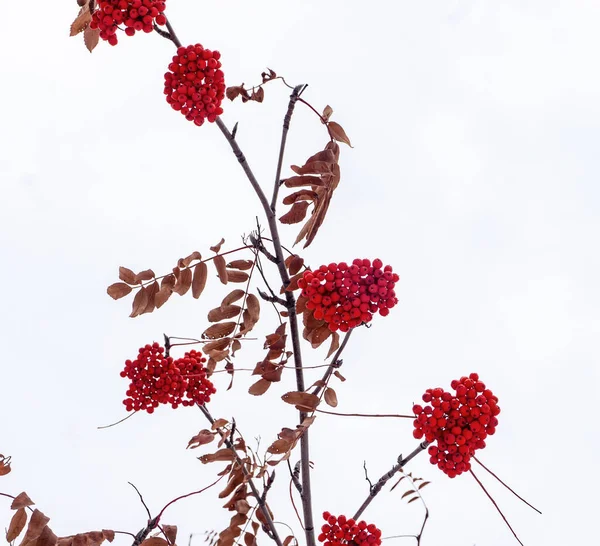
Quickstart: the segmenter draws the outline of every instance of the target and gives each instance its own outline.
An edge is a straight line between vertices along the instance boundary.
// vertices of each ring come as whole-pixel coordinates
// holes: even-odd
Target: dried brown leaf
[[[291,259],[287,265],[290,275],[296,275],[301,269],[304,264],[304,259],[296,254],[292,256],[291,255]]]
[[[431,483],[432,482],[426,481],[425,481],[419,485],[418,489],[420,490],[426,486],[427,485]]]
[[[226,97],[232,101],[240,95],[245,90],[243,86],[244,85],[240,86],[231,86],[226,89]]]
[[[402,499],[414,493],[416,493],[415,490],[411,490],[413,489],[406,491],[401,497]]]
[[[198,447],[209,443],[213,441],[216,434],[207,429],[203,429],[196,435],[189,440],[188,445],[186,449],[193,449]]]
[[[302,189],[291,194],[287,196],[283,199],[283,205],[289,205],[299,201],[314,201],[318,198],[318,194],[314,191],[309,189]]]
[[[252,385],[250,387],[248,391],[250,395],[258,396],[262,395],[270,388],[271,382],[263,378],[261,378],[256,382]]]
[[[309,186],[313,187],[318,186],[325,186],[325,181],[319,177],[313,176],[294,176],[284,180],[285,186],[289,188],[299,187],[304,186]]]
[[[208,274],[208,268],[205,262],[200,262],[196,267],[193,275],[192,286],[192,294],[194,298],[198,299],[202,293],[206,285],[207,278]]]
[[[37,509],[35,509],[31,515],[27,529],[23,539],[21,545],[23,545],[38,538],[46,526],[50,519]]]
[[[90,26],[87,26],[84,31],[84,43],[89,52],[91,53],[99,43],[100,32],[100,28],[94,29],[90,28]]]
[[[192,261],[199,260],[203,259],[202,258],[201,254],[197,251],[195,251],[185,258],[183,258],[179,259],[177,265],[180,269],[185,269],[183,268],[189,267]]]
[[[219,255],[214,257],[213,261],[219,278],[223,284],[227,284],[228,280],[228,276],[225,259]]]
[[[155,299],[159,291],[160,291],[159,284],[156,280],[151,284],[146,286],[148,294],[148,303],[142,314],[145,313],[149,313],[153,312],[156,307]]]
[[[203,347],[203,353],[207,354],[213,351],[221,351],[228,347],[231,341],[232,340],[228,337],[207,343]]]
[[[418,497],[414,497],[409,500],[408,500],[407,504],[409,504],[417,500],[418,500],[419,497],[417,496]]]
[[[260,87],[253,91],[251,96],[251,100],[261,103],[263,102],[264,98],[264,88]]]
[[[132,290],[131,286],[125,283],[119,282],[111,285],[107,288],[107,294],[115,300],[117,300],[129,294]]]
[[[332,336],[330,347],[328,353],[326,357],[326,359],[330,357],[336,352],[340,345],[340,337],[338,333],[339,332],[334,332]]]
[[[346,144],[352,148],[350,141],[343,128],[337,123],[332,121],[328,123],[328,126],[331,134],[336,141],[341,142]]]
[[[136,280],[136,276],[134,272],[131,270],[125,267],[121,266],[120,268],[119,266],[119,279],[131,285],[137,284]]]
[[[243,297],[245,293],[245,291],[241,289],[235,289],[226,296],[222,301],[221,306],[225,306],[229,305],[234,302],[237,301]]]
[[[57,546],[58,538],[47,525],[42,529],[42,530],[39,536],[33,541],[27,544],[33,546],[34,543],[36,546]],[[23,546],[25,541],[24,538],[22,545]]]
[[[155,274],[152,269],[148,269],[140,272],[135,276],[135,283],[139,283],[143,281],[147,281],[152,279],[155,278]]]
[[[156,537],[150,537],[146,539],[142,542],[140,546],[169,546],[169,543],[164,538],[155,536]]]
[[[203,332],[202,337],[204,339],[218,339],[230,335],[234,330],[236,326],[236,322],[228,321],[230,322],[224,322],[212,325]]]
[[[14,498],[11,505],[11,509],[15,510],[26,507],[31,506],[35,504],[25,492],[22,492]]]
[[[246,282],[249,278],[248,273],[234,269],[227,269],[227,281],[234,283],[242,283]]]
[[[323,324],[317,328],[312,331],[309,340],[313,348],[317,348],[329,338],[332,334],[332,333],[327,324]]]
[[[162,529],[168,541],[172,546],[175,545],[177,535],[177,531],[178,529],[176,525],[162,525]]]
[[[230,422],[224,418],[220,418],[215,420],[211,426],[212,430],[216,430],[225,426]]]
[[[293,224],[301,222],[306,216],[307,211],[310,203],[306,201],[301,201],[293,204],[290,210],[285,214],[279,218],[280,222],[284,224]]]
[[[260,315],[260,304],[258,299],[253,293],[248,293],[246,300],[246,307],[248,311],[250,320],[254,323],[258,322]]]
[[[248,270],[252,268],[254,262],[251,260],[245,260],[241,259],[239,260],[235,260],[227,264],[227,267],[242,270]]]
[[[91,20],[92,16],[87,5],[84,5],[81,9],[78,15],[71,25],[70,30],[70,37],[74,36],[85,30],[89,24]]]
[[[149,302],[149,295],[147,289],[143,286],[138,292],[134,298],[132,306],[132,311],[129,317],[133,318],[143,314]]]
[[[102,533],[108,542],[113,542],[113,541],[115,537],[115,532],[116,531],[103,529],[102,532]]]
[[[154,303],[156,308],[160,308],[169,298],[173,292],[172,288],[169,286],[162,286],[156,294],[154,298]]]
[[[210,250],[216,253],[219,253],[222,245],[223,245],[225,241],[223,237],[218,244],[210,247]]]
[[[305,411],[307,408],[312,411],[319,405],[320,401],[319,397],[311,393],[305,392],[299,392],[295,391],[293,392],[289,392],[283,395],[282,399],[287,403],[302,407]]]
[[[331,116],[333,112],[333,109],[328,105],[327,105],[324,110],[322,116],[325,120],[326,121],[328,121]]]
[[[15,513],[11,519],[6,535],[6,539],[9,543],[15,540],[20,534],[24,528],[27,520],[27,516],[26,512],[24,508],[19,508]]]
[[[328,387],[327,389],[326,387],[324,394],[324,398],[327,404],[332,407],[337,407],[338,403],[336,392],[332,388]]]
[[[290,278],[290,281],[288,285],[285,290],[289,292],[294,291],[298,289],[298,280],[303,277],[303,272],[300,272]],[[281,289],[281,293],[285,292]],[[300,295],[299,300],[301,296]]]
[[[241,311],[241,307],[237,305],[228,305],[226,306],[222,306],[211,310],[208,314],[208,318],[209,322],[217,322],[238,316]]]
[[[207,454],[200,457],[199,456],[199,460],[204,464],[212,462],[225,461],[233,461],[235,458],[233,451],[227,448],[223,448],[212,454]]]
[[[181,270],[177,278],[177,282],[173,290],[175,292],[183,296],[190,288],[192,283],[192,279],[193,275],[191,269],[187,268]]]

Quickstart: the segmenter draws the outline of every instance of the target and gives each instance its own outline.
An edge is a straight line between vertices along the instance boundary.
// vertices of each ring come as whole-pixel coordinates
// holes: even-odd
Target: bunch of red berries
[[[176,360],[164,355],[164,348],[156,343],[140,348],[136,360],[126,360],[124,370],[120,373],[121,377],[126,377],[132,380],[126,393],[128,397],[123,402],[128,411],[144,410],[151,414],[159,404],[170,404],[175,410],[179,405],[188,406],[196,404],[203,404],[210,401],[210,395],[216,392],[213,384],[206,376],[206,370],[203,365],[206,360],[201,352],[193,350],[186,353],[184,357]]]
[[[322,526],[321,533],[318,537],[318,542],[325,542],[324,546],[341,546],[351,544],[354,546],[380,546],[382,532],[373,524],[368,524],[364,521],[355,522],[355,519],[346,519],[345,515],[335,516],[331,515],[328,511],[324,511],[323,516],[327,523]]]
[[[332,331],[340,330],[344,332],[372,320],[373,314],[378,312],[382,316],[387,316],[390,309],[398,303],[394,288],[400,277],[394,273],[390,265],[383,266],[382,260],[355,259],[350,266],[344,262],[320,266],[316,271],[305,271],[302,278],[298,279],[298,287],[302,289],[302,296],[307,297],[306,308],[313,311],[314,319],[324,320]]]
[[[178,48],[177,53],[168,67],[168,71],[164,76],[165,81],[164,92],[167,101],[173,109],[181,112],[189,121],[193,121],[196,125],[201,126],[207,118],[208,122],[213,122],[224,112],[220,105],[225,95],[225,88],[224,75],[221,69],[220,52],[204,49],[202,45],[197,44]]]
[[[100,30],[100,38],[107,41],[113,46],[118,43],[116,32],[120,25],[124,26],[126,35],[132,36],[138,31],[149,33],[153,31],[153,24],[165,25],[167,20],[164,14],[165,6],[165,0],[98,0],[90,24],[90,28]]]
[[[418,439],[424,438],[428,443],[437,442],[428,448],[431,463],[437,466],[451,478],[471,469],[470,460],[476,450],[484,448],[486,436],[494,434],[498,421],[497,416],[500,412],[497,398],[484,384],[476,373],[472,373],[467,377],[463,377],[459,380],[452,380],[451,387],[456,390],[454,395],[440,388],[428,389],[422,397],[423,401],[427,403],[424,407],[417,404],[412,407],[415,415],[413,436]]]

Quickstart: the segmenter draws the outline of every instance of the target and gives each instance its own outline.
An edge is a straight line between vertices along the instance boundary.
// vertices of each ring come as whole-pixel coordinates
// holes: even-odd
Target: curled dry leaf
[[[70,37],[74,36],[85,30],[89,24],[91,20],[92,16],[90,12],[87,3],[81,9],[78,15],[71,25],[70,30]]]
[[[251,260],[245,260],[241,259],[239,260],[235,260],[227,264],[227,267],[242,270],[248,270],[252,268],[254,262]]]
[[[262,103],[264,99],[264,90],[261,86],[259,88],[252,92],[251,99],[252,100],[257,102]]]
[[[214,421],[211,427],[214,430],[218,430],[216,429],[221,428],[229,424],[229,421],[223,418],[219,418]]]
[[[232,450],[227,448],[223,448],[214,453],[210,454],[203,455],[198,459],[204,464],[213,462],[226,461],[232,461],[235,459],[235,455]]]
[[[299,187],[304,186],[325,186],[325,181],[319,177],[313,176],[294,176],[284,180],[285,186],[289,188]]]
[[[169,546],[169,544],[164,538],[160,537],[149,537],[142,542],[140,546]]]
[[[244,542],[245,546],[258,546],[257,543],[256,536],[253,534],[249,532],[245,532],[244,535]]]
[[[204,331],[201,337],[204,339],[216,339],[224,337],[230,335],[234,330],[236,326],[235,322],[230,321],[212,325]]]
[[[23,545],[29,542],[31,542],[39,538],[42,532],[46,527],[50,519],[37,509],[35,509],[31,515],[27,529],[21,544]]]
[[[327,122],[333,113],[333,110],[328,104],[324,109],[322,116],[326,122]]]
[[[193,276],[192,285],[192,295],[195,299],[199,298],[205,288],[208,274],[208,268],[205,262],[200,262],[195,268]]]
[[[319,195],[315,191],[308,189],[302,189],[287,196],[283,199],[283,204],[288,205],[292,204],[299,201],[315,201]]]
[[[352,146],[349,139],[344,130],[338,123],[332,121],[328,123],[329,130],[334,139],[338,141],[346,144],[351,147]]]
[[[227,281],[234,283],[242,283],[246,282],[249,278],[248,273],[241,271],[233,269],[227,269]]]
[[[258,396],[262,395],[270,388],[271,382],[263,378],[261,378],[256,382],[252,385],[250,387],[248,391],[250,395]]]
[[[4,455],[0,454],[0,476],[2,476],[7,474],[11,471],[10,460],[11,462],[11,457],[9,456],[5,457]]]
[[[334,375],[343,382],[347,379],[337,370],[335,372],[334,370]]]
[[[27,507],[35,504],[24,491],[14,498],[11,505],[11,509],[15,510],[18,509]]]
[[[91,53],[99,43],[100,29],[92,29],[89,25],[85,28],[83,36],[85,45],[89,52]]]
[[[186,268],[179,271],[179,275],[176,274],[177,282],[173,290],[175,292],[182,296],[185,295],[190,288],[192,284],[193,276],[191,269]]]
[[[189,440],[188,445],[186,449],[193,449],[198,447],[209,443],[213,441],[216,433],[211,431],[207,429],[203,429],[196,435]]]
[[[140,272],[135,276],[135,283],[141,283],[141,282],[150,280],[154,278],[155,278],[155,274],[152,269],[148,269]]]
[[[312,411],[319,405],[320,401],[319,397],[311,393],[305,392],[299,392],[296,391],[292,392],[288,392],[282,396],[283,401],[287,403],[292,404],[298,407],[302,410],[308,410]]]
[[[413,490],[409,490],[407,491],[403,494],[401,498],[403,499],[404,498],[414,493],[417,493]]]
[[[15,513],[11,519],[6,535],[6,540],[10,543],[16,539],[20,534],[25,526],[27,520],[27,516],[26,512],[24,508],[19,508]]]
[[[143,286],[138,292],[134,298],[132,306],[132,311],[129,317],[133,318],[143,314],[149,302],[149,295],[147,289]]]
[[[185,258],[183,258],[179,259],[177,265],[180,269],[185,269],[183,268],[189,267],[192,261],[199,260],[203,259],[202,258],[201,254],[197,251],[195,251]]]
[[[225,241],[224,238],[221,238],[220,242],[216,245],[210,247],[210,250],[216,253],[219,253],[222,245],[223,245]]]
[[[221,306],[225,306],[229,305],[234,302],[237,301],[243,297],[245,293],[245,291],[241,289],[235,289],[226,296],[222,301]]]
[[[306,216],[307,211],[310,203],[306,201],[300,201],[293,204],[290,210],[285,214],[279,218],[280,222],[284,224],[293,224],[301,222]]]
[[[326,387],[324,394],[324,398],[327,404],[332,407],[337,407],[338,403],[336,392],[331,388],[329,386],[327,389]]]
[[[219,255],[214,257],[213,261],[219,278],[222,284],[227,284],[228,280],[228,273],[226,267],[225,259]]]
[[[148,294],[148,303],[146,307],[142,313],[149,313],[153,312],[156,307],[155,300],[156,296],[159,291],[159,285],[157,281],[155,281],[146,287]]]
[[[171,546],[174,546],[176,541],[178,528],[176,525],[162,525],[162,529],[167,539]]]
[[[327,354],[326,359],[330,358],[338,349],[340,345],[340,337],[338,332],[333,332],[330,347]]]
[[[117,300],[127,295],[132,292],[132,287],[125,283],[118,282],[111,285],[107,288],[107,294],[115,300]]]
[[[128,284],[132,285],[136,284],[136,277],[135,273],[131,270],[125,267],[121,266],[120,268],[119,266],[119,279],[127,283]]]
[[[288,268],[289,274],[293,276],[297,274],[301,269],[304,264],[304,259],[296,254],[290,256],[286,261],[286,265]]]
[[[231,338],[228,337],[220,339],[205,344],[202,349],[205,354],[207,354],[213,351],[221,351],[228,347],[231,341]]]
[[[209,322],[217,322],[238,316],[241,311],[241,307],[237,305],[228,305],[226,306],[222,306],[211,310],[208,314],[208,318]]]

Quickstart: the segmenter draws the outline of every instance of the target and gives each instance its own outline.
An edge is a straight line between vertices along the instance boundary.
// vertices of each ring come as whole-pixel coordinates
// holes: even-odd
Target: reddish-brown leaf
[[[258,322],[260,315],[260,304],[258,299],[253,293],[249,293],[246,299],[246,307],[248,311],[250,320],[254,323]]]
[[[250,395],[258,396],[263,395],[270,387],[271,383],[265,379],[261,378],[256,382],[252,385],[250,387],[248,391]]]
[[[70,30],[70,35],[71,37],[76,35],[83,31],[89,24],[91,20],[92,16],[90,12],[87,4],[82,7],[78,15],[71,25]]]
[[[223,448],[212,454],[207,454],[200,457],[199,456],[199,460],[204,464],[212,462],[225,461],[233,461],[235,458],[233,451],[227,448]]]
[[[285,453],[291,449],[293,442],[288,439],[278,439],[271,444],[267,450],[267,452],[275,454],[281,454]]]
[[[135,297],[133,301],[132,307],[132,311],[130,315],[131,318],[137,317],[144,312],[149,302],[149,297],[147,289],[143,286],[138,292]]]
[[[154,303],[156,308],[160,308],[169,298],[173,292],[172,288],[169,286],[162,286],[160,290],[156,294],[154,299]]]
[[[208,268],[205,262],[200,262],[196,267],[193,275],[192,286],[192,294],[194,298],[198,299],[202,293],[206,285],[207,278],[208,274]]]
[[[35,546],[56,546],[58,538],[46,524],[42,530],[40,534],[37,539],[28,543],[32,546],[35,544]],[[22,546],[25,544],[25,538],[22,543]]]
[[[142,542],[140,546],[169,546],[169,543],[164,538],[160,537],[149,537]]]
[[[220,280],[223,284],[227,284],[228,280],[228,276],[225,259],[221,255],[215,256],[213,260],[218,276]]]
[[[328,105],[327,105],[324,110],[322,116],[325,120],[326,121],[328,121],[331,116],[333,112],[333,109]]]
[[[248,270],[252,268],[254,262],[251,260],[245,260],[241,259],[239,260],[235,260],[227,264],[227,267],[242,270]]]
[[[298,289],[298,280],[303,277],[303,273],[298,273],[289,279],[291,280],[285,290],[286,291],[291,292],[289,291],[294,291]],[[281,293],[285,292],[282,289]]]
[[[152,279],[155,278],[155,274],[154,274],[153,270],[149,269],[139,272],[135,277],[135,283],[139,283],[143,281],[147,281]]]
[[[343,382],[347,379],[337,370],[335,372],[334,370],[334,375]]]
[[[131,270],[125,267],[121,266],[120,268],[119,266],[119,277],[120,279],[128,284],[132,285],[136,284],[136,279],[135,281],[136,276],[134,272]]]
[[[239,283],[244,283],[249,279],[249,275],[245,272],[234,269],[227,269],[227,278],[228,282]]]
[[[411,498],[410,500],[408,500],[407,504],[409,504],[417,500],[418,500],[419,497],[415,497]]]
[[[332,407],[337,407],[338,403],[336,392],[331,388],[329,386],[327,389],[326,387],[324,394],[324,398],[327,404]]]
[[[253,92],[251,96],[251,100],[261,103],[263,102],[264,98],[264,88],[260,87],[254,91]]]
[[[209,443],[213,441],[216,434],[207,429],[203,429],[196,435],[189,440],[188,444],[187,449],[193,449],[198,447]]]
[[[332,336],[330,347],[328,353],[326,357],[326,359],[332,356],[339,347],[340,345],[340,337],[338,333],[339,332],[334,332]]]
[[[301,222],[306,216],[307,210],[310,204],[308,201],[300,201],[295,203],[294,203],[290,210],[285,214],[279,218],[280,222],[284,224],[293,224]]]
[[[173,291],[181,295],[185,295],[190,288],[192,284],[193,273],[192,273],[191,269],[187,268],[181,270],[175,286]]]
[[[222,339],[221,339],[207,343],[203,346],[203,352],[207,354],[214,350],[219,351],[223,350],[229,346],[231,339],[227,337]]]
[[[212,325],[203,332],[202,337],[204,339],[218,339],[230,335],[234,330],[236,326],[236,322],[229,321]]]
[[[241,311],[241,307],[236,305],[228,305],[226,306],[222,306],[211,310],[208,314],[208,318],[209,322],[217,322],[238,316]]]
[[[192,261],[199,260],[203,259],[202,258],[201,254],[197,251],[195,251],[185,258],[183,258],[179,259],[177,264],[180,269],[185,269],[183,268],[189,267]]]
[[[172,546],[175,545],[177,534],[178,529],[176,525],[162,525],[162,529],[168,541]]]
[[[6,457],[1,454],[0,455],[0,476],[2,476],[7,474],[11,471],[11,467],[10,464],[11,458],[10,456]]]
[[[419,490],[423,488],[432,482],[427,481],[424,481],[424,482],[420,484],[418,488]]]
[[[298,406],[301,406],[304,410],[308,409],[312,411],[319,405],[320,401],[319,397],[311,393],[305,392],[299,392],[295,391],[293,392],[289,392],[283,395],[282,398],[284,402]]]
[[[352,147],[349,139],[344,130],[338,123],[332,121],[328,123],[328,126],[331,134],[336,141],[344,143],[351,147]]]
[[[103,529],[102,532],[102,533],[108,542],[113,542],[113,541],[115,537],[115,532],[116,531]]]
[[[249,532],[245,532],[244,535],[244,542],[245,546],[257,546],[257,542],[256,537],[255,535]]]
[[[287,196],[283,199],[283,205],[289,205],[299,201],[314,201],[318,198],[318,194],[314,191],[309,189],[302,189],[291,194]]]
[[[314,161],[308,163],[301,167],[296,166],[292,164],[291,169],[298,174],[302,175],[305,174],[332,174],[332,163],[327,161]]]
[[[226,296],[222,301],[221,306],[225,306],[229,305],[234,302],[237,301],[243,297],[245,293],[245,291],[241,289],[235,289]]]
[[[216,253],[219,253],[222,245],[223,245],[225,241],[223,237],[218,244],[210,247],[210,250]]]
[[[99,43],[100,29],[93,29],[88,26],[84,29],[84,34],[83,36],[85,45],[89,52],[91,53]]]
[[[229,421],[223,418],[218,418],[220,419],[216,419],[212,424],[211,427],[214,431],[225,426],[229,423]]]
[[[35,509],[32,514],[30,518],[28,527],[21,544],[23,545],[38,538],[46,526],[50,519],[37,509]]]
[[[155,281],[146,287],[148,294],[148,303],[146,307],[142,313],[149,313],[153,312],[156,307],[155,299],[159,291],[159,282]]]
[[[299,272],[302,267],[304,263],[304,259],[296,254],[292,256],[290,261],[288,265],[289,274],[293,276],[294,275],[295,275]]]
[[[11,519],[6,536],[6,539],[9,543],[15,540],[20,534],[25,526],[27,520],[27,516],[26,512],[24,508],[19,508],[15,513]]]
[[[115,300],[117,300],[127,295],[132,291],[132,287],[125,283],[119,282],[111,285],[107,288],[107,294]]]
[[[242,92],[243,91],[245,91],[243,85],[241,86],[233,86],[227,87],[226,92],[226,97],[232,101],[239,96]]]
[[[413,490],[409,490],[407,491],[403,494],[401,498],[404,498],[416,492]]]
[[[241,343],[239,340],[235,339],[232,344],[232,356],[234,356],[236,352],[240,350],[241,348]]]
[[[35,504],[24,491],[14,498],[11,505],[11,509],[15,510],[26,507],[31,506]]]
[[[313,348],[318,348],[321,344],[325,342],[328,337],[332,335],[332,333],[327,324],[323,324],[323,325],[315,329],[312,333],[309,340]]]
[[[319,177],[313,176],[294,176],[285,180],[284,183],[286,187],[291,188],[305,186],[324,186],[325,184],[324,180]]]

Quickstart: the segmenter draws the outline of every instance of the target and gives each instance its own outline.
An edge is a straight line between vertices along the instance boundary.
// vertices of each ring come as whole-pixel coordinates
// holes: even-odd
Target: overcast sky
[[[500,424],[480,458],[545,514],[539,517],[483,472],[479,473],[526,545],[590,544],[595,529],[599,439],[597,418],[599,309],[600,79],[598,68],[600,5],[596,1],[522,0],[379,1],[331,0],[228,2],[167,0],[168,14],[182,41],[221,50],[227,85],[256,83],[267,66],[294,84],[309,83],[304,97],[320,110],[329,103],[356,148],[342,147],[342,179],[319,237],[303,255],[310,265],[378,256],[400,273],[399,304],[388,317],[356,331],[344,357],[345,383],[336,385],[342,412],[407,413],[427,387],[448,386],[451,380],[476,370],[501,401]],[[4,2],[1,34],[0,171],[3,197],[0,218],[0,283],[4,288],[0,327],[3,350],[0,408],[0,452],[13,456],[13,472],[0,480],[0,491],[15,494],[26,490],[60,536],[104,527],[135,532],[145,525],[145,512],[127,481],[135,483],[155,513],[172,498],[210,484],[219,466],[204,466],[195,458],[208,450],[185,451],[188,439],[207,425],[195,408],[162,409],[153,415],[139,415],[108,431],[95,428],[122,418],[125,382],[118,373],[141,345],[171,335],[198,337],[207,325],[206,314],[227,293],[212,274],[202,300],[175,296],[157,313],[129,320],[130,299],[114,303],[105,293],[121,265],[164,273],[195,249],[209,255],[208,247],[224,236],[229,249],[254,227],[259,204],[216,126],[196,127],[166,105],[161,82],[174,47],[156,34],[122,38],[117,48],[101,44],[91,56],[67,30],[78,8],[75,2]],[[363,460],[373,480],[416,446],[410,421],[355,419],[320,415],[311,432],[316,512],[354,513],[367,494]],[[487,498],[467,474],[451,481],[421,455],[409,469],[433,483],[423,491],[431,513],[422,545],[502,546],[517,544]],[[265,104],[226,103],[223,119],[230,127],[239,120],[238,140],[261,181],[270,192],[288,90],[276,82],[267,86]],[[259,435],[265,448],[283,426],[295,426],[296,413],[277,398],[294,387],[292,373],[260,400],[245,394],[251,379],[240,372],[231,392],[220,375],[212,407],[214,416],[235,417],[249,444]],[[214,490],[170,507],[163,521],[179,525],[182,545],[189,534],[223,528],[229,518]],[[364,515],[389,535],[415,533],[421,525],[422,507],[400,500],[403,490],[384,490]],[[327,143],[323,127],[308,109],[298,105],[284,165],[299,164]],[[287,493],[288,481],[282,466],[271,495],[275,517],[299,530]],[[253,366],[262,356],[260,340],[240,352],[237,366]],[[9,524],[9,503],[0,500],[0,528]],[[307,363],[321,364],[325,354],[307,351]],[[260,337],[270,332],[272,317],[255,330]],[[281,230],[290,245],[298,227]],[[413,545],[412,538],[388,542]]]

